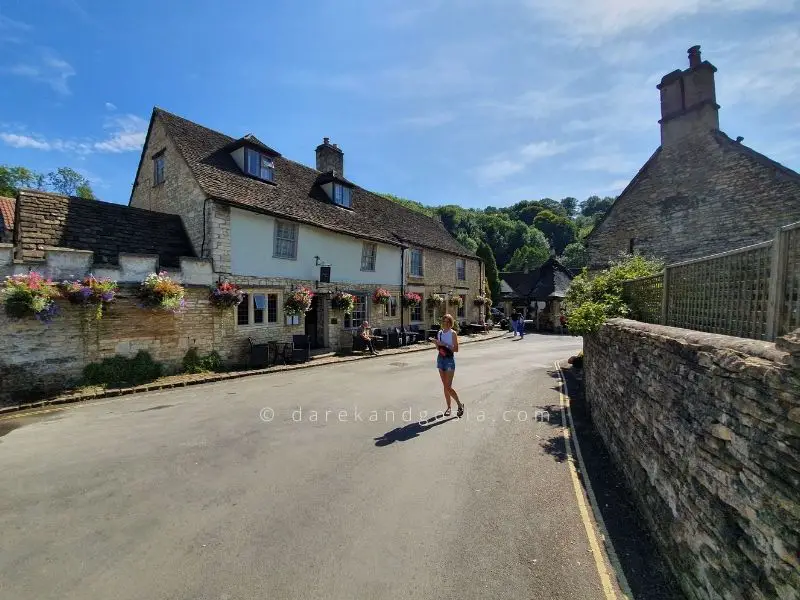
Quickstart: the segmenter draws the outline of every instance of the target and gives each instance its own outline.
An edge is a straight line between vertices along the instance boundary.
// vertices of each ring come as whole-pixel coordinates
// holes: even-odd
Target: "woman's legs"
[[[452,384],[455,372],[454,370],[450,370],[445,372],[446,382],[446,387],[449,392],[450,397],[455,400],[456,403],[460,411],[463,406],[456,391],[453,389]]]
[[[449,388],[448,377],[448,372],[441,369],[439,369],[439,372],[443,387],[447,408],[446,415],[449,415],[451,408],[451,400]]]

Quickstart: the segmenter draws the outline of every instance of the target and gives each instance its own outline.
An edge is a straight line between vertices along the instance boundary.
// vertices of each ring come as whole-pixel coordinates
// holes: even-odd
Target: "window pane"
[[[255,176],[259,176],[259,154],[249,149],[246,149],[246,171],[250,174]]]
[[[253,296],[254,311],[253,314],[253,323],[264,323],[264,313],[266,300],[264,294],[257,294]]]
[[[249,295],[245,294],[243,297],[243,301],[238,305],[237,310],[237,325],[245,325],[249,324]]]
[[[355,328],[360,327],[363,321],[367,319],[366,310],[366,295],[355,295],[355,305],[350,318],[350,327]]]
[[[278,298],[277,294],[268,294],[268,308],[267,312],[268,316],[268,323],[277,323],[277,306]]]

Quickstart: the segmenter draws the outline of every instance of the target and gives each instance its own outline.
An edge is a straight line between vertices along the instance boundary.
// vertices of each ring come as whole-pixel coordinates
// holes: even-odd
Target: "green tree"
[[[20,189],[33,189],[45,191],[52,191],[58,193],[92,199],[96,198],[87,179],[75,170],[68,167],[62,167],[45,175],[20,166],[13,167],[6,165],[0,165],[0,195],[15,196]]]
[[[565,217],[557,215],[548,210],[539,213],[534,221],[534,226],[543,232],[558,255],[561,254],[566,246],[575,240],[575,227],[573,222],[569,219]]]
[[[578,203],[577,199],[573,197],[564,197],[560,202],[560,204],[563,209],[568,217],[572,218],[575,214],[577,209]]]
[[[44,189],[44,183],[45,177],[41,174],[30,170],[25,167],[17,166],[0,165],[0,196],[14,197],[19,189]]]
[[[48,184],[51,189],[56,192],[64,195],[73,196],[77,195],[84,198],[94,199],[94,195],[91,189],[89,181],[82,175],[73,169],[66,167],[62,167],[53,172],[49,173],[47,177]]]
[[[569,244],[565,248],[563,254],[559,257],[559,261],[568,268],[573,270],[578,271],[588,266],[588,253],[586,247],[580,241]]]
[[[498,270],[494,255],[492,250],[486,242],[480,241],[478,245],[477,254],[484,263],[486,276],[489,286],[491,297],[495,303],[500,298],[500,283]]]
[[[604,214],[608,211],[615,200],[615,198],[611,197],[600,198],[599,196],[590,196],[583,204],[581,208],[581,214],[587,217],[599,214]]]
[[[529,272],[539,267],[546,262],[550,255],[549,249],[544,249],[540,247],[530,246],[524,246],[516,251],[505,268],[506,271],[517,272]]]
[[[456,236],[457,241],[463,246],[470,251],[474,253],[477,252],[478,246],[478,242],[464,233],[462,232]]]

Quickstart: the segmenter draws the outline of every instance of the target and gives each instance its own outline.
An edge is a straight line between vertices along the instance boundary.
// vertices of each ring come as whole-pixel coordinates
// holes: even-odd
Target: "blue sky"
[[[314,149],[325,135],[345,150],[345,175],[368,189],[389,192],[431,204],[455,203],[470,207],[503,206],[524,199],[617,194],[659,144],[659,97],[656,85],[663,74],[688,65],[686,49],[700,43],[703,57],[717,66],[717,91],[722,131],[798,171],[800,165],[800,0],[492,0],[362,0],[279,2],[40,0],[0,0],[0,164],[20,164],[44,172],[66,164],[87,175],[100,199],[127,203],[151,109],[155,105],[235,137],[251,132],[289,158],[314,166]]]

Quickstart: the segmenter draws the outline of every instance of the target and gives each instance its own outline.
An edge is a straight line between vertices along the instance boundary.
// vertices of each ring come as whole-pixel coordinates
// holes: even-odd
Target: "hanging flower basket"
[[[432,310],[432,309],[440,307],[444,305],[445,301],[444,297],[439,294],[433,294],[427,298],[426,303],[428,308]]]
[[[488,299],[484,296],[477,296],[473,301],[474,306],[479,307],[486,306],[484,305],[488,304]]]
[[[334,310],[341,310],[346,314],[352,314],[356,303],[355,296],[346,292],[336,292],[331,299],[331,305]]]
[[[244,294],[238,286],[232,283],[226,282],[219,282],[216,287],[212,289],[209,295],[209,302],[215,307],[221,309],[226,309],[238,306],[244,300]]]
[[[141,302],[141,307],[143,308],[168,312],[176,312],[185,306],[185,291],[183,287],[168,276],[164,270],[158,273],[152,273],[145,278],[140,287],[138,296]]]
[[[81,280],[65,281],[60,284],[61,293],[71,304],[94,308],[96,319],[101,319],[104,311],[115,299],[118,292],[117,282],[107,278],[96,278],[91,275]]]
[[[376,304],[381,304],[387,306],[389,303],[391,295],[386,289],[382,288],[378,288],[373,295],[373,302]]]
[[[455,307],[459,308],[463,307],[464,302],[462,297],[460,296],[451,296],[449,299],[449,305]]]
[[[33,271],[26,275],[7,276],[4,283],[2,292],[5,311],[9,317],[19,319],[32,317],[44,323],[49,323],[58,313],[58,308],[55,301],[60,295],[58,286],[49,279],[45,279],[41,274]]]
[[[422,302],[422,297],[418,294],[412,292],[408,292],[403,295],[402,300],[403,306],[408,307],[414,307],[420,305]]]
[[[311,308],[311,304],[314,294],[309,288],[300,285],[295,291],[288,296],[284,303],[284,311],[287,316],[299,316],[304,314]]]

